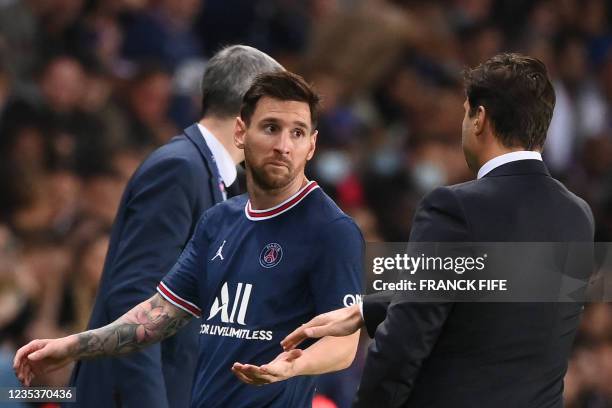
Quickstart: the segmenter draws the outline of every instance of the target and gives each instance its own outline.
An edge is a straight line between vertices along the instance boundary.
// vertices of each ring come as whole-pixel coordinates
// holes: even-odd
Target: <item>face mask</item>
[[[412,170],[412,177],[416,186],[421,192],[426,193],[437,187],[446,184],[447,178],[444,169],[437,164],[429,161],[422,161],[414,166]]]
[[[390,176],[394,174],[400,170],[401,164],[401,158],[395,150],[389,149],[383,149],[374,153],[372,161],[373,170],[378,174],[384,176]]]
[[[202,59],[194,59],[182,64],[177,68],[173,77],[173,87],[176,94],[190,96],[196,95],[199,97],[199,91],[201,87],[201,76],[206,67],[206,61]]]
[[[325,152],[320,153],[315,164],[315,171],[318,177],[322,182],[330,184],[335,184],[341,181],[348,176],[352,166],[349,158],[347,154],[343,152],[330,150]]]

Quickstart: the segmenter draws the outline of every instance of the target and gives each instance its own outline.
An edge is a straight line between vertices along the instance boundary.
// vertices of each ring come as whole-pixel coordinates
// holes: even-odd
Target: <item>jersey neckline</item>
[[[245,205],[245,214],[248,219],[254,221],[260,221],[270,219],[290,210],[302,201],[306,196],[319,187],[316,181],[310,181],[296,193],[281,203],[271,208],[260,210],[253,210],[249,199]]]

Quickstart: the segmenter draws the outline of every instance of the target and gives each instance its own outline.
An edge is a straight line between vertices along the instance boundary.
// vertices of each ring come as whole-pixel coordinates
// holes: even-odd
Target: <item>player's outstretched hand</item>
[[[262,366],[258,366],[247,364],[243,364],[236,362],[232,367],[232,371],[242,382],[253,385],[263,385],[285,380],[296,375],[295,362],[302,354],[302,350],[297,349],[281,353],[271,362]]]
[[[352,306],[343,308],[319,315],[292,332],[280,342],[284,350],[292,350],[303,341],[308,338],[319,338],[327,336],[334,336],[338,337],[347,336],[354,333],[363,326],[363,322],[358,304]]]
[[[19,349],[14,358],[13,366],[16,376],[25,386],[29,386],[34,378],[39,375],[61,368],[72,361],[70,351],[72,340],[68,337],[57,339],[50,339],[34,340]]]

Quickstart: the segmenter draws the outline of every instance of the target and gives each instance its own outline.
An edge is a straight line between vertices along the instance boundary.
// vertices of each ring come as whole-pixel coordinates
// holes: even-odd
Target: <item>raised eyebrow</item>
[[[272,117],[264,117],[258,122],[261,123],[272,123],[277,124],[282,122],[276,118]]]
[[[309,129],[309,126],[303,122],[299,121],[295,121],[294,124],[295,125],[302,128],[307,129]]]

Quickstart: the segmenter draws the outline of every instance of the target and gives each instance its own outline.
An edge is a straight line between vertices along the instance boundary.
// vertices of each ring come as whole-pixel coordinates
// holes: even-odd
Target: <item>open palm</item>
[[[232,368],[232,372],[242,381],[248,384],[255,385],[264,385],[288,379],[295,375],[295,362],[302,354],[302,350],[296,349],[289,351],[280,353],[274,360],[269,363],[259,366],[248,364],[235,363]]]

